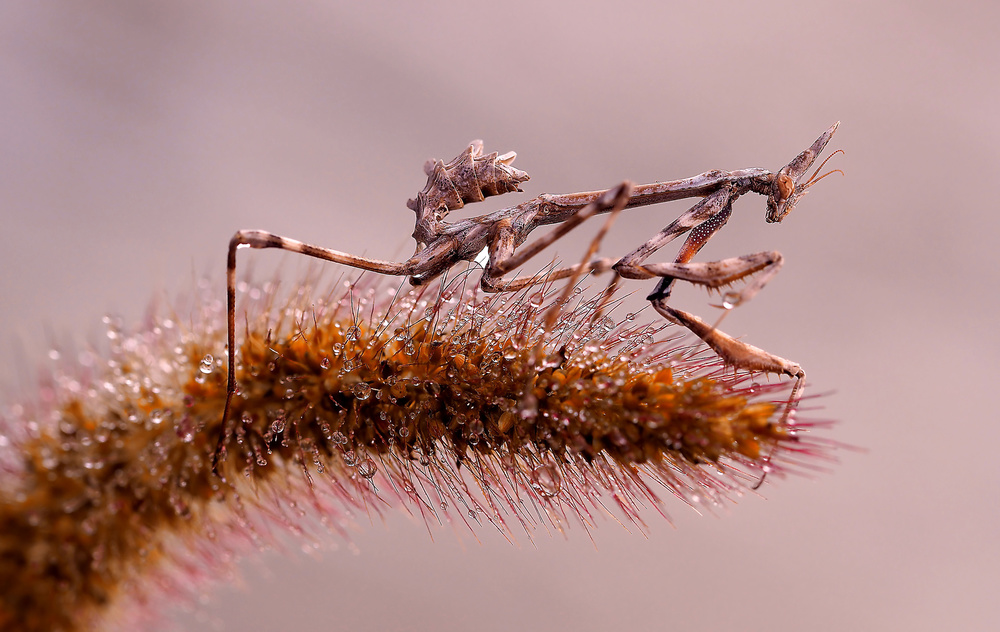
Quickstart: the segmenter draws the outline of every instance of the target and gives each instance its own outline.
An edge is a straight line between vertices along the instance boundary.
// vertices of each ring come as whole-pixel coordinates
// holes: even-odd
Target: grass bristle
[[[234,551],[269,544],[268,524],[304,529],[303,515],[316,515],[328,528],[343,532],[355,514],[372,515],[398,505],[434,524],[492,525],[512,541],[541,529],[562,531],[574,521],[588,529],[610,511],[642,528],[641,507],[651,506],[662,512],[660,496],[675,496],[692,505],[710,507],[741,495],[768,472],[769,481],[789,467],[814,467],[831,446],[804,433],[809,424],[779,425],[788,384],[758,385],[759,376],[733,374],[708,352],[672,346],[681,335],[677,328],[637,324],[633,315],[593,317],[600,298],[574,293],[560,306],[558,292],[535,289],[514,295],[480,296],[462,276],[448,284],[403,291],[371,277],[319,295],[304,284],[286,301],[273,287],[242,284],[236,395],[228,424],[223,479],[211,472],[211,458],[221,426],[226,389],[224,310],[214,288],[204,288],[190,313],[162,314],[131,334],[108,319],[108,353],[88,354],[90,366],[66,366],[54,372],[35,404],[9,406],[0,425],[0,586],[0,629],[87,630],[113,613],[118,623],[152,615],[150,591],[189,594],[198,580],[228,565]],[[542,330],[547,309],[560,310],[552,331]]]

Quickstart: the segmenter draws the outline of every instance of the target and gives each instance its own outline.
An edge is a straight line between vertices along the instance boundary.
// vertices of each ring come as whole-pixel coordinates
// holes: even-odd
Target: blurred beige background
[[[781,167],[836,119],[844,122],[832,145],[848,152],[834,161],[848,175],[825,180],[781,226],[765,225],[760,197],[741,199],[731,223],[702,253],[708,260],[773,248],[785,253],[787,266],[760,297],[728,318],[727,331],[804,364],[816,392],[830,392],[819,415],[842,422],[826,436],[867,448],[867,454],[845,453],[833,474],[774,482],[721,517],[699,517],[680,503],[669,503],[676,530],[651,513],[648,540],[607,520],[590,540],[582,529],[512,547],[488,529],[462,539],[397,516],[356,533],[357,555],[344,546],[318,560],[297,553],[265,555],[243,566],[247,589],[218,588],[196,613],[173,613],[179,630],[769,630],[988,630],[1000,627],[1000,467],[996,459],[1000,420],[990,400],[998,373],[997,177],[999,166],[997,5],[917,2],[550,3],[222,2],[6,1],[0,4],[0,351],[6,393],[26,391],[49,346],[96,338],[107,311],[135,323],[155,297],[170,296],[210,272],[221,289],[225,243],[237,228],[258,228],[384,259],[409,253],[412,216],[404,202],[423,186],[422,164],[429,157],[451,158],[473,138],[485,138],[487,150],[517,150],[517,165],[531,174],[524,197],[693,175],[712,168]],[[687,208],[676,203],[630,213],[617,224],[602,252],[624,254]],[[684,292],[676,304],[711,315],[704,293]],[[558,249],[575,257],[588,237],[586,229]],[[261,265],[284,260],[273,253],[258,253]]]

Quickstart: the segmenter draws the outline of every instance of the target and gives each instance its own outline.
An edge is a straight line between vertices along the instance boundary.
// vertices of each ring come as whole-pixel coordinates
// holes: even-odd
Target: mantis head
[[[795,205],[808,191],[811,186],[828,175],[836,172],[844,173],[837,169],[818,175],[827,161],[842,150],[838,150],[825,159],[809,179],[804,182],[798,182],[811,167],[839,126],[839,120],[826,131],[808,148],[802,152],[776,174],[771,184],[771,190],[768,194],[766,220],[769,223],[781,222],[786,215],[793,209]]]

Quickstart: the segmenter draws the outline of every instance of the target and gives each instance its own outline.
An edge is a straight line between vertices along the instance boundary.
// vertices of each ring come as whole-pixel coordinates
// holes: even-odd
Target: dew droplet
[[[722,307],[727,310],[729,310],[739,305],[742,301],[742,297],[740,293],[736,292],[726,292],[722,298]]]
[[[340,431],[332,432],[331,441],[336,445],[341,446],[346,444],[348,440],[346,436]]]
[[[355,384],[352,390],[356,398],[362,400],[366,400],[370,397],[372,389],[368,383],[364,382],[360,382]]]
[[[177,426],[176,431],[177,435],[183,443],[189,443],[193,440],[195,435],[193,423],[189,416],[186,415]]]
[[[548,355],[541,363],[541,368],[546,369],[554,368],[560,366],[564,362],[564,358],[561,355],[553,353]]]
[[[325,357],[321,360],[320,365],[320,367],[325,370],[329,368],[331,364],[331,362],[329,358]]]
[[[357,469],[358,473],[363,477],[367,479],[373,478],[377,472],[377,465],[373,459],[369,458],[358,464]]]
[[[542,465],[533,469],[530,476],[531,486],[543,497],[550,498],[559,494],[561,490],[561,477],[557,469],[552,465]]]
[[[214,357],[210,354],[206,354],[201,361],[199,367],[200,372],[205,374],[209,374],[213,371],[214,365]]]
[[[354,326],[347,330],[345,337],[346,341],[353,341],[358,340],[359,336],[359,331],[358,327]]]
[[[271,425],[271,429],[274,434],[278,434],[282,433],[285,427],[285,420],[283,416],[281,416],[273,421]]]

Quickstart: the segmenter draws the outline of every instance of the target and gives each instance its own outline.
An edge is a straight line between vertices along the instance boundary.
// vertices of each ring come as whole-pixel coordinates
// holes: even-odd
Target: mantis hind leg
[[[226,441],[229,435],[228,428],[233,399],[237,389],[235,374],[235,315],[236,251],[244,246],[257,249],[274,248],[289,251],[364,270],[390,275],[408,276],[416,272],[413,264],[389,262],[367,258],[308,244],[263,231],[255,230],[245,230],[236,232],[230,242],[227,260],[227,306],[228,378],[226,399],[222,422],[216,447],[213,454],[212,464],[213,472],[221,476],[218,464],[226,458]]]

